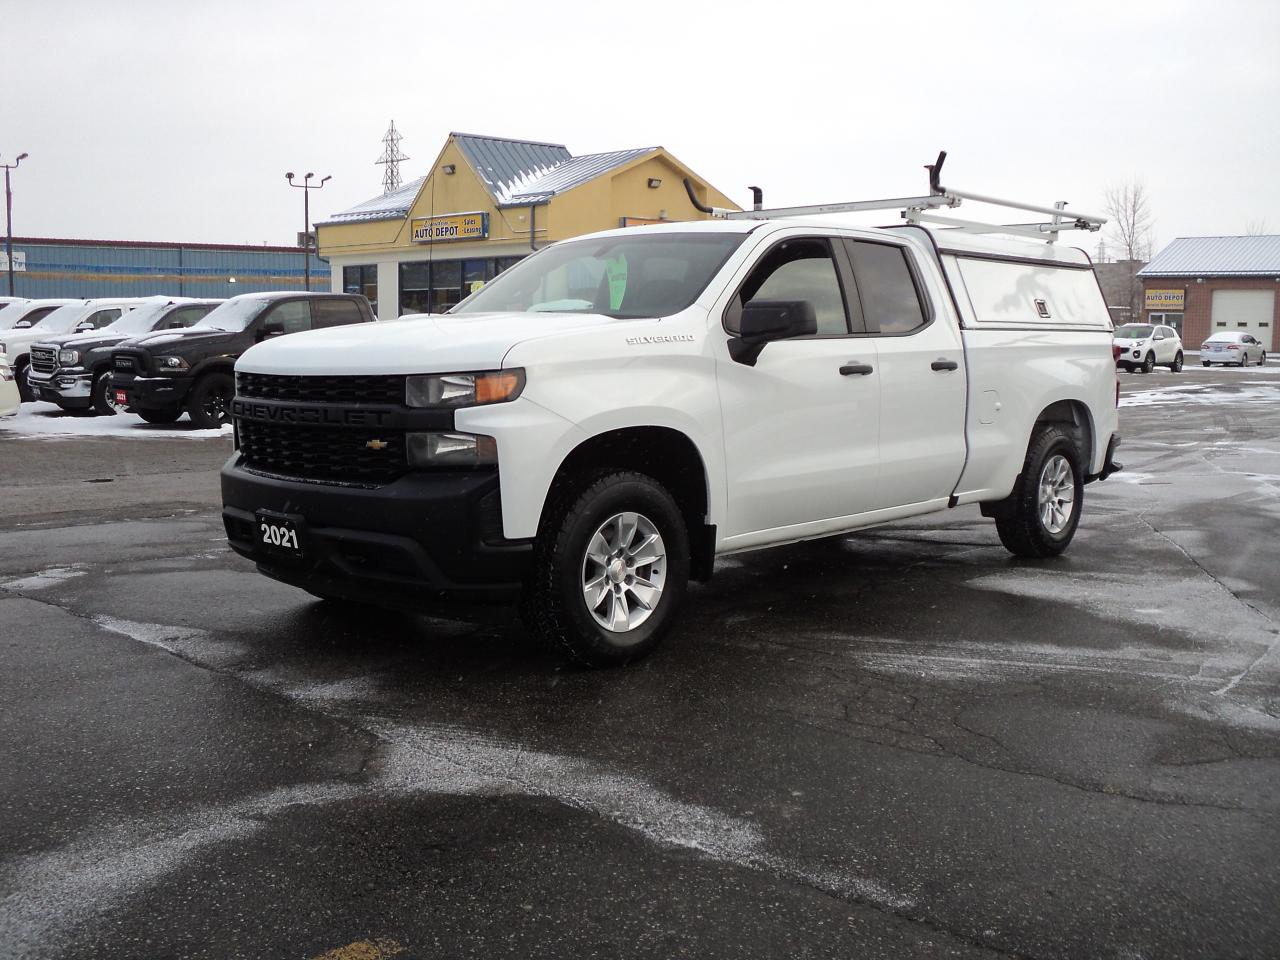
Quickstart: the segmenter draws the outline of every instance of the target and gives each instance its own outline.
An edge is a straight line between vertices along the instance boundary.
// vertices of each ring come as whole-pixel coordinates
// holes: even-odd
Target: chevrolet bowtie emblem
[[[386,442],[379,439],[374,439],[366,442],[365,446],[369,449],[376,451],[380,451],[386,448],[389,444]]]

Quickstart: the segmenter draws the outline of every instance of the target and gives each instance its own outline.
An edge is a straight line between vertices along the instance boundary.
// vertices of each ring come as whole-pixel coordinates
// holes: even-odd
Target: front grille
[[[304,479],[374,485],[390,482],[406,472],[404,432],[397,430],[371,431],[273,424],[239,418],[237,427],[240,451],[247,467],[265,472]]]
[[[401,375],[273,375],[239,372],[236,375],[236,389],[239,397],[290,402],[317,402],[343,404],[380,404],[405,405],[405,377]]]
[[[30,351],[31,357],[30,366],[33,371],[44,373],[53,373],[57,368],[57,349],[33,346]]]
[[[140,358],[136,355],[115,353],[113,356],[113,366],[114,370],[124,373],[130,373],[135,374],[143,371],[143,366]]]

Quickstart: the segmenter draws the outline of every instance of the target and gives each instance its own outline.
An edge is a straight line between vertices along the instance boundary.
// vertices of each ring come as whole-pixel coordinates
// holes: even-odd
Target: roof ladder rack
[[[912,224],[932,223],[974,234],[1009,234],[1054,243],[1061,231],[1072,230],[1098,231],[1107,221],[1104,217],[1066,209],[1066,201],[1059,201],[1051,207],[1004,199],[941,186],[940,173],[947,154],[941,150],[935,163],[925,165],[930,177],[930,194],[922,196],[846,202],[767,209],[762,208],[761,191],[753,187],[755,210],[738,211],[704,205],[697,199],[690,180],[684,179],[686,190],[695,208],[716,218],[729,219],[771,219],[841,213],[897,209],[905,220]],[[945,216],[932,212],[940,208],[957,208],[965,200],[1050,216],[1049,221],[1026,223],[996,224]]]

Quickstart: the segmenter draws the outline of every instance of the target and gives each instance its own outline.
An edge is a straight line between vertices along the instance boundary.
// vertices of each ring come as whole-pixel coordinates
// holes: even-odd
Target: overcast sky
[[[0,0],[6,89],[0,97],[0,160],[30,153],[14,176],[14,233],[21,236],[243,243],[291,243],[302,226],[302,193],[285,185],[286,170],[333,175],[312,203],[318,219],[381,193],[380,138],[392,118],[404,136],[404,180],[423,174],[451,130],[559,142],[575,154],[660,144],[743,205],[749,204],[748,184],[762,184],[769,206],[926,193],[922,164],[947,148],[947,183],[958,188],[1102,212],[1104,187],[1129,176],[1142,177],[1151,195],[1159,243],[1184,235],[1239,234],[1260,222],[1280,234],[1280,2],[892,2],[561,2],[239,2]]]

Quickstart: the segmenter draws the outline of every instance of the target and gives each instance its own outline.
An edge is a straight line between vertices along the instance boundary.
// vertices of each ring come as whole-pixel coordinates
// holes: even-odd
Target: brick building
[[[1137,274],[1143,283],[1143,321],[1174,325],[1189,350],[1195,350],[1211,333],[1229,330],[1251,333],[1270,353],[1278,348],[1275,332],[1280,320],[1280,235],[1177,238],[1160,252]]]

